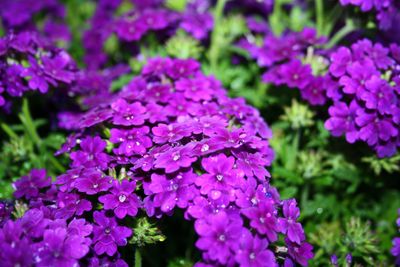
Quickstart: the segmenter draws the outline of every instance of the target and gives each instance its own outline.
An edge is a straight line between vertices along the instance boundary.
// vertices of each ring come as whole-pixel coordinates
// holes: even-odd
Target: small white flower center
[[[126,195],[123,194],[119,195],[119,199],[118,197],[119,201],[119,202],[123,203],[127,198]]]

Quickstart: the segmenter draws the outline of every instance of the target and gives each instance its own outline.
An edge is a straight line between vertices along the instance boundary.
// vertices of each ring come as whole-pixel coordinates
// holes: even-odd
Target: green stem
[[[142,259],[141,254],[139,248],[136,248],[135,252],[135,256],[134,265],[136,267],[141,267],[142,265]]]
[[[325,45],[326,46],[324,47],[328,49],[333,47],[338,43],[347,35],[356,29],[354,22],[351,20],[347,20],[345,26],[342,28],[330,39],[329,43]]]
[[[322,35],[324,30],[324,11],[323,0],[315,0],[316,16],[316,25],[317,31],[319,35]]]
[[[276,36],[280,36],[285,29],[285,25],[283,22],[282,9],[282,5],[281,0],[277,0],[274,2],[274,6],[272,14],[269,17],[269,22],[271,29]]]
[[[219,32],[220,22],[222,18],[225,5],[228,0],[218,0],[214,12],[214,25],[215,25],[211,35],[211,43],[209,53],[209,57],[211,69],[212,73],[217,73],[217,69],[219,57],[220,48],[219,41]]]

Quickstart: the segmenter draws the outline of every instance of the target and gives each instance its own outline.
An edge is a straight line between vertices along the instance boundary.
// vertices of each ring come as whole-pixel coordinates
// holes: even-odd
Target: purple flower
[[[138,126],[144,124],[145,119],[147,119],[146,109],[141,103],[137,102],[130,104],[124,99],[119,99],[113,102],[111,106],[114,111],[113,122],[116,125],[132,126],[133,125]]]
[[[398,238],[394,238],[392,241],[393,246],[390,252],[391,252],[392,255],[396,257],[395,262],[396,265],[400,265],[400,237],[396,237]]]
[[[158,144],[162,144],[166,142],[174,143],[182,139],[182,138],[190,136],[191,134],[190,128],[186,127],[188,126],[184,124],[175,123],[177,124],[170,124],[168,125],[160,123],[158,126],[152,128],[152,133],[154,134],[153,141]]]
[[[33,169],[28,176],[24,176],[17,180],[13,185],[15,189],[14,195],[16,198],[20,198],[25,197],[26,199],[30,199],[39,196],[39,190],[43,188],[49,187],[51,183],[51,177],[47,176],[45,169]]]
[[[29,57],[28,59],[30,66],[30,67],[23,70],[21,74],[24,77],[30,77],[28,83],[29,87],[33,90],[38,90],[42,93],[46,93],[47,92],[49,87],[48,82],[52,84],[53,86],[55,85],[55,81],[51,78],[46,76],[42,68],[33,57]]]
[[[297,88],[302,89],[306,87],[309,83],[310,82],[312,77],[311,72],[312,71],[310,66],[308,65],[304,65],[298,60],[293,60],[285,64],[280,67],[280,73],[284,82],[291,88]]]
[[[254,206],[255,206],[260,202],[264,201],[268,201],[268,199],[265,193],[265,188],[261,185],[257,185],[257,181],[253,178],[248,178],[246,183],[243,183],[243,184],[240,189],[235,191],[236,197],[236,205],[240,207],[241,208],[248,208]]]
[[[240,239],[240,247],[238,252],[235,257],[236,261],[241,265],[239,266],[248,267],[256,267],[269,266],[274,267],[278,266],[275,259],[273,252],[268,249],[268,241],[265,239],[263,239],[256,235],[255,237],[248,231],[243,231],[242,237]]]
[[[97,255],[101,255],[105,253],[110,256],[114,256],[117,251],[117,246],[125,246],[127,243],[127,238],[132,235],[132,230],[126,227],[120,226],[117,223],[114,217],[107,217],[104,212],[94,211],[93,215],[95,223],[93,227],[93,237],[94,249]]]
[[[174,59],[174,64],[170,65],[167,71],[168,76],[169,76],[174,79],[180,79],[178,78],[188,77],[192,75],[194,75],[198,72],[200,68],[200,64],[196,61],[192,59]]]
[[[270,242],[273,242],[277,240],[277,233],[279,229],[278,221],[276,217],[276,210],[273,204],[273,202],[269,201],[259,202],[257,206],[248,208],[241,211],[250,221],[250,226],[257,230],[257,232],[263,235],[266,235]]]
[[[196,179],[196,185],[201,187],[201,194],[207,194],[212,191],[223,191],[230,190],[240,185],[241,178],[242,178],[240,174],[237,170],[233,169],[236,160],[232,157],[228,157],[224,154],[219,154],[213,157],[205,158],[202,160],[201,164],[205,171],[207,172]]]
[[[209,259],[217,261],[221,264],[226,264],[230,258],[234,256],[233,252],[236,247],[242,232],[242,221],[236,218],[229,218],[227,214],[222,211],[203,220],[197,220],[195,223],[195,230],[200,237],[196,243],[196,247],[204,251]]]
[[[194,101],[207,100],[211,100],[212,97],[214,92],[214,87],[213,89],[214,84],[213,81],[205,77],[199,75],[199,76],[194,78],[188,79],[181,79],[176,82],[175,86],[177,91],[183,91],[185,97]]]
[[[194,12],[188,12],[184,13],[180,27],[182,28],[187,32],[189,33],[195,38],[200,40],[206,38],[208,33],[212,29],[213,25],[213,18],[210,14],[206,13],[202,14]]]
[[[283,213],[285,218],[279,218],[278,220],[280,227],[281,231],[286,234],[289,240],[298,244],[302,244],[301,243],[305,238],[304,231],[300,223],[296,222],[296,221],[300,215],[300,211],[295,200],[287,200],[283,202]]]
[[[247,177],[251,177],[256,176],[260,181],[264,181],[265,177],[270,177],[270,173],[268,171],[265,167],[270,165],[271,163],[267,158],[263,157],[261,153],[256,153],[254,154],[246,152],[242,151],[244,152],[240,152],[233,154],[235,155],[237,159],[236,164],[237,164],[237,168],[243,171]]]
[[[359,132],[359,138],[364,141],[368,143],[368,145],[372,146],[376,144],[379,140],[388,141],[392,137],[397,136],[398,132],[396,128],[389,119],[385,118],[381,118],[375,113],[368,113],[364,110],[360,109],[357,111],[356,124],[361,128]]]
[[[55,184],[59,185],[59,190],[62,192],[68,192],[72,190],[74,188],[76,179],[80,177],[82,172],[83,172],[83,168],[74,168],[76,169],[72,169],[65,171],[67,172],[57,177]]]
[[[346,47],[340,47],[336,52],[332,53],[331,58],[331,63],[329,67],[329,70],[332,75],[336,77],[340,77],[344,75],[345,75],[346,72],[349,65],[351,64],[352,60],[352,55],[350,50]]]
[[[324,78],[320,77],[316,77],[318,78],[311,79],[309,83],[300,91],[301,93],[302,98],[306,100],[312,105],[321,105],[325,104],[326,100],[327,100],[324,85]]]
[[[98,193],[103,191],[107,191],[112,185],[111,184],[112,178],[107,176],[105,176],[100,172],[96,170],[92,169],[88,169],[83,173],[81,175],[76,181],[74,187],[80,192],[86,193],[86,194],[90,195],[94,195]]]
[[[136,182],[130,182],[127,180],[123,180],[120,184],[118,181],[114,180],[113,186],[110,190],[111,194],[107,194],[99,197],[99,201],[104,205],[104,209],[109,210],[113,210],[117,218],[122,219],[127,215],[134,217],[137,213],[138,209],[141,205],[141,201],[137,195],[133,193],[136,188]]]
[[[357,104],[357,101],[353,100],[348,107],[344,102],[337,102],[329,108],[329,113],[331,117],[325,122],[325,128],[331,132],[333,136],[340,136],[345,133],[346,139],[349,143],[354,143],[358,138],[359,132],[356,124],[356,120],[357,112],[361,107]]]
[[[198,194],[196,189],[194,187],[194,182],[197,175],[190,171],[179,173],[171,177],[163,175],[159,175],[154,173],[151,177],[151,181],[147,187],[147,195],[154,195],[152,200],[155,207],[160,207],[161,211],[167,213],[174,209],[175,205],[181,208],[186,208],[191,200]]]
[[[301,245],[292,242],[286,238],[285,241],[288,247],[288,251],[290,256],[297,262],[301,265],[304,266],[308,266],[308,260],[313,258],[315,256],[312,252],[313,247],[309,244],[305,242],[304,241]]]
[[[147,149],[152,146],[152,142],[150,138],[147,134],[149,133],[149,127],[145,126],[140,128],[135,128],[128,130],[122,130],[114,128],[109,131],[111,135],[110,140],[113,143],[122,143],[116,150],[119,155],[131,156],[135,154],[139,154],[142,155],[146,153]]]
[[[182,167],[187,167],[192,166],[190,165],[198,159],[193,155],[191,147],[187,146],[177,147],[171,148],[161,154],[156,158],[155,163],[156,168],[164,168],[166,173],[170,173],[174,172],[178,170]]]
[[[58,194],[57,201],[57,206],[58,208],[55,214],[56,219],[57,218],[62,218],[66,219],[70,218],[75,215],[79,216],[83,214],[84,212],[89,211],[92,209],[92,205],[90,201],[86,199],[81,198],[80,195],[72,193],[65,193],[61,192]]]
[[[396,95],[390,85],[384,80],[374,75],[371,79],[366,82],[366,90],[360,94],[360,98],[365,101],[366,107],[370,109],[374,109],[378,110],[380,114],[387,114],[391,112],[391,107],[394,103],[396,99]]]
[[[43,244],[38,254],[39,259],[37,261],[36,266],[71,266],[78,265],[78,260],[84,257],[89,251],[88,245],[83,237],[76,235],[68,235],[66,229],[62,228],[57,228],[53,230],[51,229],[45,231],[43,237]]]
[[[109,156],[103,152],[106,146],[106,142],[97,136],[93,138],[91,137],[87,137],[81,141],[80,146],[81,150],[74,152],[70,154],[71,159],[73,160],[72,167],[78,167],[83,166],[88,168],[93,167],[104,169],[106,169],[109,161]]]
[[[75,74],[67,69],[67,65],[71,64],[72,58],[64,51],[59,52],[54,58],[44,57],[41,58],[41,59],[43,63],[43,69],[46,74],[47,75],[52,78],[58,81],[59,81],[70,84],[75,78]]]
[[[371,61],[367,61],[362,64],[359,62],[355,62],[348,66],[347,69],[349,76],[345,75],[340,78],[339,82],[343,87],[343,91],[347,94],[359,94],[365,91],[365,84],[373,75],[377,75],[379,74],[374,66]]]

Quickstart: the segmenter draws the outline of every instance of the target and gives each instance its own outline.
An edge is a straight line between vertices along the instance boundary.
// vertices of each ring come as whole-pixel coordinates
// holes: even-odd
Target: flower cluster
[[[399,98],[400,94],[399,79],[400,47],[394,44],[387,48],[378,43],[374,44],[366,39],[354,43],[350,49],[346,47],[339,47],[331,56],[330,73],[339,82],[339,90],[329,96],[335,102],[329,109],[330,118],[326,121],[325,126],[335,137],[345,134],[348,142],[353,143],[358,140],[362,140],[375,149],[379,157],[391,156],[396,153],[400,138],[399,128],[400,122],[400,107]]]
[[[240,41],[239,46],[247,50],[253,58],[257,60],[258,66],[267,68],[262,78],[264,82],[276,85],[285,85],[290,88],[299,88],[302,98],[312,105],[322,105],[326,103],[328,94],[336,89],[336,84],[326,72],[326,67],[329,62],[327,58],[326,51],[322,49],[318,49],[319,46],[325,43],[326,39],[322,37],[318,37],[314,28],[306,28],[300,32],[289,32],[279,37],[276,36],[271,33],[267,33],[261,46],[246,39]],[[251,23],[253,29],[255,26]]]
[[[143,68],[141,75],[136,77],[118,93],[110,96],[99,105],[76,117],[73,122],[82,130],[71,136],[60,152],[70,152],[71,164],[69,170],[57,178],[53,185],[43,170],[35,170],[15,183],[15,197],[29,201],[29,211],[15,222],[7,221],[0,232],[6,253],[0,255],[2,262],[10,261],[14,264],[27,260],[35,260],[38,266],[55,264],[61,261],[88,263],[97,262],[118,262],[119,266],[126,266],[120,253],[132,233],[132,217],[146,216],[157,218],[173,214],[175,208],[185,210],[185,219],[194,221],[194,228],[199,237],[195,245],[203,252],[203,262],[197,266],[277,266],[284,261],[290,267],[296,262],[304,266],[313,255],[311,245],[305,242],[305,234],[298,220],[300,212],[295,199],[281,200],[276,189],[269,185],[270,174],[265,168],[271,164],[274,155],[267,140],[271,137],[271,131],[255,109],[245,104],[244,99],[230,99],[218,81],[201,73],[199,63],[193,60],[179,60],[155,58]],[[16,246],[11,245],[16,238],[25,241]],[[22,229],[14,234],[10,234],[10,229]],[[78,252],[69,249],[72,245],[78,247]],[[20,253],[28,248],[29,253]],[[31,230],[25,231],[28,224]],[[274,254],[279,251],[279,258]]]
[[[398,19],[399,6],[396,0],[377,1],[369,0],[339,0],[341,5],[345,6],[348,5],[358,6],[362,12],[368,12],[372,11],[372,10],[376,12],[376,17],[379,22],[379,27],[384,30],[388,29],[394,26],[394,22]]]
[[[46,93],[50,87],[59,87],[69,85],[74,81],[76,70],[75,63],[66,51],[52,46],[33,32],[25,31],[17,34],[11,33],[0,39],[0,106],[6,105],[6,97],[21,97],[26,91],[38,91],[42,93]]]
[[[391,250],[391,254],[395,257],[396,257],[395,264],[396,266],[400,266],[400,237],[397,237],[392,240],[393,246]],[[398,228],[400,233],[400,208],[398,211],[399,217],[396,222]]]
[[[40,31],[47,40],[69,42],[71,39],[71,34],[68,27],[64,22],[65,14],[65,9],[61,2],[57,0],[27,1],[23,0],[4,0],[0,2],[0,17],[3,23],[4,28],[8,31],[22,32],[23,31]],[[34,18],[39,16],[41,16],[43,20],[43,26],[41,27],[34,23]]]
[[[115,32],[121,42],[134,42],[138,41],[147,34],[151,32],[157,32],[158,38],[167,37],[174,34],[173,33],[179,28],[184,30],[197,39],[203,39],[207,37],[213,26],[213,19],[208,9],[209,5],[208,1],[196,1],[187,4],[186,9],[182,12],[175,12],[165,7],[161,1],[133,1],[136,7],[131,9],[119,16],[115,16],[115,12],[121,5],[121,1],[111,1],[103,0],[97,5],[95,13],[90,22],[90,29],[84,32],[83,41],[86,52],[85,61],[90,69],[97,69],[103,66],[107,59],[107,55],[104,50],[104,45],[108,38]],[[134,46],[130,45],[131,51],[136,51]]]
[[[376,151],[379,157],[387,157],[395,154],[399,145],[399,118],[400,114],[399,97],[400,92],[399,77],[400,47],[394,44],[388,48],[378,43],[374,44],[366,39],[354,43],[351,48],[339,47],[332,51],[318,50],[318,45],[323,44],[325,38],[318,38],[314,29],[306,29],[298,33],[289,32],[281,37],[266,35],[262,48],[247,41],[241,41],[240,46],[248,50],[252,57],[256,58],[259,65],[268,69],[263,76],[263,81],[277,85],[285,85],[291,88],[298,88],[303,99],[313,105],[325,105],[330,100],[328,109],[330,117],[325,123],[325,127],[335,136],[346,135],[346,139],[350,144],[360,140],[365,142]]]

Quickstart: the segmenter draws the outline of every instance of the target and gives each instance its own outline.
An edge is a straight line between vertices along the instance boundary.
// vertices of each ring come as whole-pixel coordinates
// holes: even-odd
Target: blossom
[[[112,108],[114,112],[113,122],[117,125],[122,125],[127,126],[136,125],[134,126],[142,125],[147,117],[146,112],[146,108],[142,106],[142,104],[138,102],[133,103],[129,103],[123,99],[119,99],[112,104]]]
[[[94,195],[100,192],[108,190],[111,186],[111,178],[103,175],[102,173],[96,170],[92,169],[88,169],[77,179],[74,186],[79,192],[83,192],[89,195]]]
[[[194,181],[196,176],[190,169],[189,171],[176,174],[171,177],[168,177],[164,175],[152,174],[151,178],[151,182],[146,186],[148,191],[146,195],[150,194],[154,196],[152,200],[154,206],[159,208],[164,212],[168,212],[174,209],[175,205],[180,208],[184,208],[188,207],[190,200],[192,200],[196,194],[196,191],[194,187]]]
[[[108,163],[109,159],[107,154],[103,152],[106,146],[106,142],[99,137],[97,136],[93,138],[89,136],[81,141],[80,146],[81,150],[71,153],[70,156],[73,161],[72,166],[75,167],[83,166],[88,167],[98,167],[102,169],[106,168]]]
[[[45,231],[43,237],[43,247],[39,253],[39,259],[36,266],[73,266],[78,264],[78,260],[84,257],[89,251],[88,244],[85,243],[83,238],[77,235],[67,235],[66,229],[62,228],[57,228],[53,230],[51,229]]]
[[[203,168],[208,172],[204,174],[197,179],[196,180],[196,185],[201,187],[201,194],[209,194],[211,190],[224,191],[236,187],[240,184],[240,173],[233,169],[236,160],[232,157],[228,157],[223,154],[219,154],[208,158],[204,158],[201,163]]]
[[[159,168],[164,168],[166,173],[170,173],[174,172],[178,170],[182,167],[190,167],[193,162],[198,159],[192,154],[192,148],[188,146],[179,147],[171,148],[161,154],[156,158],[154,167]]]
[[[93,227],[93,237],[94,249],[96,254],[101,255],[105,253],[110,256],[113,256],[117,251],[117,246],[125,246],[127,243],[127,238],[132,235],[132,231],[128,228],[123,226],[119,226],[116,221],[114,217],[107,217],[104,212],[95,211],[93,215],[95,223]]]
[[[300,265],[304,266],[308,266],[308,259],[309,259],[313,258],[312,247],[311,245],[305,242],[300,245],[296,244],[298,243],[293,243],[287,239],[285,239],[285,242],[288,246],[288,251],[290,256],[297,261]]]
[[[120,155],[132,156],[134,154],[140,154],[142,155],[146,153],[147,149],[152,146],[152,140],[148,135],[149,131],[149,127],[143,126],[145,127],[136,128],[129,130],[122,130],[114,128],[110,130],[110,141],[114,143],[121,143],[117,150]]]
[[[342,102],[337,102],[329,108],[329,113],[331,117],[325,122],[325,128],[331,132],[333,136],[339,136],[345,133],[346,139],[349,143],[354,143],[358,138],[359,132],[356,123],[355,119],[356,121],[357,111],[361,108],[354,99],[349,106]]]
[[[19,180],[14,183],[15,190],[14,195],[16,198],[20,198],[24,197],[28,199],[33,198],[38,196],[40,189],[45,188],[50,186],[51,182],[51,177],[47,176],[46,169],[32,169],[28,176],[24,176]]]
[[[252,266],[256,267],[263,266],[279,266],[276,262],[274,254],[268,248],[268,241],[257,236],[253,237],[251,233],[247,231],[243,231],[243,235],[240,241],[240,247],[236,256],[235,257],[236,261],[242,266],[248,267]]]
[[[296,221],[300,215],[300,211],[295,200],[285,200],[283,206],[283,213],[285,217],[286,218],[280,218],[278,221],[281,230],[285,233],[287,232],[287,237],[289,240],[298,244],[302,244],[300,243],[305,239],[304,232],[300,223],[296,222]]]
[[[250,225],[254,228],[261,234],[267,236],[269,241],[273,242],[277,240],[277,233],[279,229],[278,221],[276,217],[276,211],[274,205],[273,207],[273,202],[269,201],[264,201],[266,202],[261,202],[256,206],[245,209],[242,212],[246,217],[250,219]]]
[[[141,204],[139,197],[132,192],[135,190],[136,184],[127,180],[124,180],[120,183],[114,180],[113,186],[110,190],[111,194],[107,194],[99,197],[99,201],[104,205],[104,209],[109,210],[109,209],[113,210],[117,218],[123,219],[127,215],[135,217]]]
[[[366,107],[370,109],[374,109],[378,110],[380,114],[390,113],[390,109],[396,98],[396,96],[393,90],[386,81],[376,76],[374,76],[366,82],[366,90],[359,97],[365,101]]]
[[[196,242],[196,246],[207,253],[208,257],[212,260],[217,260],[221,264],[226,264],[229,258],[233,256],[231,250],[236,247],[242,231],[242,222],[237,219],[229,219],[226,213],[221,212],[209,217],[205,220],[198,220],[195,224],[195,229],[200,237]]]

